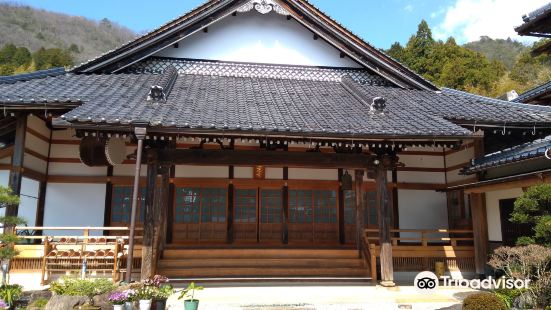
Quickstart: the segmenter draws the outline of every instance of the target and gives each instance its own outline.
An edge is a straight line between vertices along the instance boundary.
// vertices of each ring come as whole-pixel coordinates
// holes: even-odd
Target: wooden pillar
[[[472,221],[473,225],[474,248],[475,252],[475,264],[476,272],[481,279],[485,277],[485,269],[488,253],[488,236],[487,217],[485,199],[485,193],[470,193]]]
[[[288,205],[289,192],[287,183],[286,181],[282,189],[282,209],[283,213],[282,222],[282,243],[287,245],[288,241],[288,233],[289,211],[289,203]],[[284,180],[288,180],[288,167],[283,167],[283,178]]]
[[[341,182],[343,173],[343,169],[341,168],[342,169],[338,169],[338,178],[339,182],[338,197],[338,204],[339,236],[339,243],[344,244],[346,240],[345,231],[344,209],[344,191],[343,191]]]
[[[234,230],[233,226],[234,218],[234,185],[230,182],[227,189],[228,193],[227,209],[227,227],[226,231],[227,243],[233,243],[234,237]],[[234,167],[229,165],[228,172],[230,181],[234,178]]]
[[[172,243],[173,236],[172,234],[173,232],[174,204],[175,186],[172,180],[175,176],[175,167],[173,164],[170,168],[169,190],[168,195],[168,201],[167,214],[166,237],[166,243]]]
[[[362,237],[364,229],[364,220],[363,222],[364,217],[363,215],[365,207],[364,199],[363,182],[364,170],[355,170],[355,190],[356,212],[356,243],[358,251],[359,256],[362,257],[363,243]]]
[[[392,207],[388,187],[387,175],[388,167],[392,165],[393,161],[390,156],[387,155],[379,156],[378,163],[375,167],[376,191],[378,211],[379,237],[381,276],[381,286],[395,286],[393,279],[393,261],[392,254],[391,231],[392,224],[391,220],[392,214]]]
[[[113,166],[108,166],[107,169],[107,173],[106,192],[104,206],[104,227],[106,227],[110,226],[111,222],[112,205],[112,201],[113,185],[111,181],[111,177],[113,176]],[[110,231],[104,231],[104,235],[108,235]]]
[[[157,173],[157,183],[155,187],[154,202],[154,236],[152,250],[152,255],[153,259],[152,263],[153,276],[156,272],[156,268],[165,244],[169,201],[170,177],[170,165],[159,165]]]
[[[155,199],[155,194],[157,174],[157,164],[154,158],[151,156],[152,152],[149,152],[147,159],[147,180],[145,200],[144,217],[143,229],[142,250],[141,275],[142,280],[153,276],[154,269],[153,246],[154,233],[155,229],[154,225]]]
[[[22,178],[24,154],[25,150],[25,140],[27,124],[27,113],[19,113],[17,114],[15,138],[13,149],[12,160],[12,166],[9,177],[9,186],[15,195],[20,195]],[[18,205],[13,206],[9,206],[6,208],[5,215],[8,216],[18,216]]]

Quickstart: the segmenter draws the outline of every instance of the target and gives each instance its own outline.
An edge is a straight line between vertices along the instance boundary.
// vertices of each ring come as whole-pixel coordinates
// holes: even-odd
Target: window
[[[364,224],[371,226],[378,226],[378,214],[376,196],[376,192],[372,191],[368,192],[364,192],[364,202],[366,206],[364,210]],[[356,220],[356,209],[355,192],[351,190],[346,190],[348,191],[344,191],[344,217],[345,225],[354,225]]]
[[[336,191],[332,190],[289,190],[289,213],[291,223],[337,223],[337,214]]]
[[[176,201],[174,218],[176,223],[199,223],[199,218],[202,223],[220,223],[226,221],[226,210],[227,190],[222,188],[185,188],[176,188]]]
[[[265,224],[274,223],[282,223],[282,190],[274,190],[262,189],[260,192],[260,198],[261,202],[260,209],[261,207],[260,218],[260,222]]]
[[[256,198],[257,190],[255,189],[236,189],[235,194],[234,221],[237,223],[256,223],[256,214],[257,196]]]
[[[132,202],[132,186],[123,186],[117,185],[113,187],[112,205],[111,212],[111,223],[130,223]],[[141,187],[138,197],[138,208],[137,212],[138,216],[137,221],[139,222],[143,222],[144,218],[143,210],[145,205],[145,198],[146,188]]]

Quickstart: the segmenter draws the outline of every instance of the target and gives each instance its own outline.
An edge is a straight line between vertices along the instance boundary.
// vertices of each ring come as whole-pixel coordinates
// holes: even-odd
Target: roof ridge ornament
[[[152,85],[146,99],[148,101],[157,101],[161,100],[166,101],[168,96],[171,91],[174,84],[178,76],[178,71],[175,67],[171,65],[165,69],[165,70],[160,76],[155,85]]]
[[[289,12],[278,4],[275,0],[251,0],[236,10],[238,12],[243,13],[248,12],[254,9],[262,14],[267,14],[273,11],[281,15],[289,15]]]

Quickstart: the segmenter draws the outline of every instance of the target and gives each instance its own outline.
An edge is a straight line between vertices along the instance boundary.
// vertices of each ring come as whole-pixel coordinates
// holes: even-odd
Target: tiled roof
[[[176,131],[196,130],[207,131],[249,131],[256,133],[279,132],[283,134],[305,134],[310,135],[367,137],[380,136],[465,137],[472,133],[458,124],[523,124],[527,127],[536,126],[549,126],[551,122],[551,108],[527,105],[492,99],[447,89],[439,92],[402,89],[394,87],[361,84],[346,75],[339,81],[329,80],[307,80],[287,78],[222,76],[202,74],[176,74],[174,69],[161,74],[113,74],[97,75],[69,74],[8,84],[0,84],[0,105],[11,109],[27,105],[54,107],[58,105],[75,109],[64,115],[65,124],[76,123],[104,126],[111,124],[128,124],[134,122],[147,122],[152,126],[171,128]],[[369,106],[374,97],[385,97],[388,105],[383,114],[372,113]],[[167,97],[167,101],[146,101],[152,86],[160,86]]]
[[[14,83],[20,81],[24,81],[43,78],[50,76],[56,76],[61,75],[66,73],[65,68],[61,67],[56,67],[58,68],[54,68],[43,70],[41,70],[30,73],[19,74],[10,76],[0,76],[0,84],[9,84]]]
[[[511,101],[516,102],[527,102],[534,98],[535,98],[543,94],[545,94],[551,92],[551,81],[549,82],[548,82],[533,88],[521,94],[516,98]]]
[[[499,151],[471,161],[471,165],[465,168],[462,173],[467,174],[471,174],[493,168],[509,164],[517,163],[526,160],[544,157],[546,152],[551,146],[551,136],[547,136],[547,137]]]
[[[549,33],[551,30],[550,26],[548,25],[549,19],[551,12],[551,2],[534,11],[522,16],[524,23],[516,28],[515,26],[515,31],[521,35],[531,35],[541,33]]]

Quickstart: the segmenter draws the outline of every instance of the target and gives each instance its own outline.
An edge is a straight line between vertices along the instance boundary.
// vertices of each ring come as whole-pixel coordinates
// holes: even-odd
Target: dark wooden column
[[[227,243],[233,243],[234,237],[234,230],[233,226],[234,218],[234,187],[233,183],[229,183],[227,191],[228,191],[227,212]],[[234,177],[234,167],[230,165],[228,169],[228,176],[231,181]]]
[[[175,186],[173,182],[169,180],[168,204],[167,216],[166,237],[166,243],[172,243],[173,235],[172,236],[173,231],[174,213],[174,204]],[[175,176],[175,167],[173,164],[170,168],[170,177],[172,180]]]
[[[488,236],[487,217],[485,201],[485,193],[470,193],[471,206],[471,210],[473,226],[474,247],[475,253],[475,264],[476,272],[481,279],[485,277],[485,269],[488,253]]]
[[[282,242],[283,244],[287,244],[289,240],[288,239],[288,233],[289,211],[289,203],[288,205],[289,192],[287,183],[285,181],[285,184],[282,189],[282,209],[283,213],[282,222]],[[288,180],[288,167],[283,167],[283,178],[284,180]]]
[[[152,262],[153,276],[156,272],[156,267],[164,247],[166,239],[166,231],[168,214],[170,183],[170,165],[160,165],[158,167],[154,197],[154,228],[152,252],[153,261]]]
[[[12,165],[9,177],[9,186],[14,194],[20,195],[22,178],[24,154],[25,150],[25,140],[27,124],[27,113],[19,113],[17,114],[15,138],[13,149],[12,160]],[[7,216],[18,216],[18,205],[14,206],[7,206],[5,214]]]
[[[104,227],[106,227],[110,226],[111,222],[112,205],[112,201],[113,185],[111,181],[111,177],[113,176],[113,166],[108,166],[107,169],[107,173],[106,192],[104,206]],[[108,235],[110,231],[104,231],[104,235]]]
[[[155,193],[158,167],[152,152],[147,153],[147,179],[145,200],[144,219],[143,228],[142,251],[141,274],[141,279],[146,279],[153,276],[154,268],[153,246],[153,242],[155,229],[154,225],[155,215]]]
[[[343,169],[341,168],[342,169],[338,169],[338,178],[339,182],[338,197],[338,204],[339,236],[339,243],[344,244],[346,240],[345,231],[344,207],[344,191],[343,191],[341,182],[343,173]]]
[[[393,206],[392,208],[388,187],[387,173],[394,165],[396,161],[395,157],[390,155],[383,155],[377,157],[375,168],[376,190],[378,212],[379,235],[380,255],[381,277],[381,286],[395,286],[393,279],[393,267],[392,248],[391,237],[392,219]]]
[[[364,199],[363,182],[364,170],[355,170],[355,190],[356,212],[356,242],[359,256],[362,256],[363,246],[363,242],[362,238],[364,229],[364,220],[363,222],[364,217],[363,215],[365,207]]]

